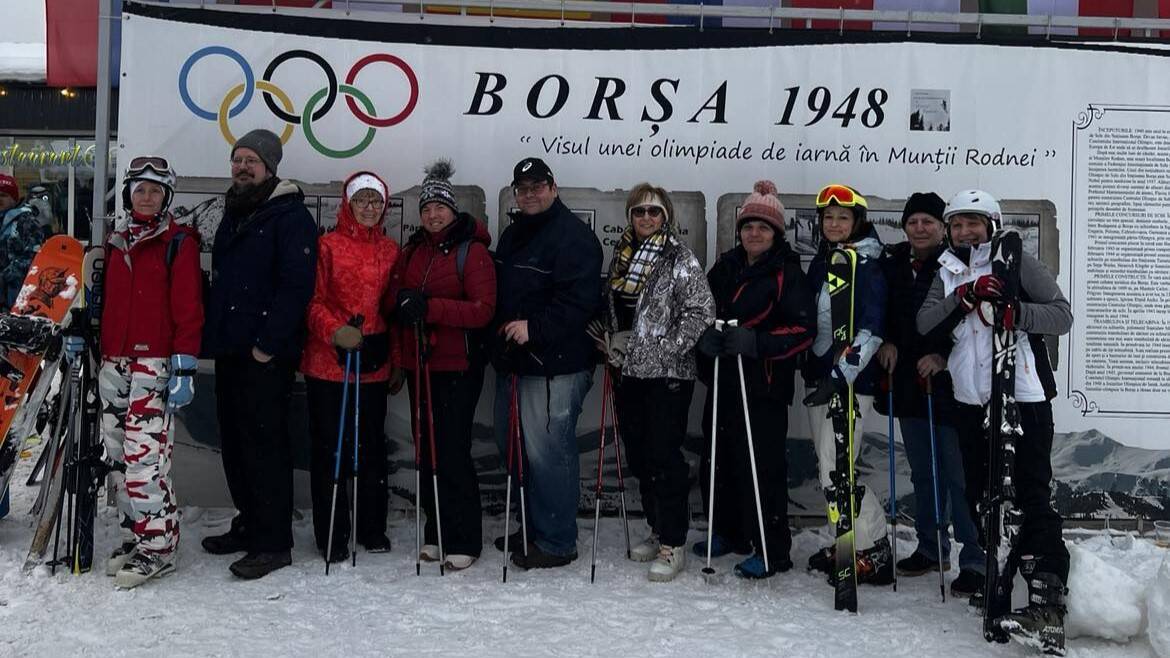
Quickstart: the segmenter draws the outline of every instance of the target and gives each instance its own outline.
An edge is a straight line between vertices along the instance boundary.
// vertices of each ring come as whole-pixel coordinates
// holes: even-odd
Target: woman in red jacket
[[[106,249],[99,386],[102,408],[101,429],[108,460],[114,463],[112,475],[122,528],[129,530],[107,562],[107,572],[120,588],[131,588],[174,571],[179,534],[179,518],[170,473],[172,447],[169,419],[175,410],[191,402],[203,320],[198,232],[188,226],[177,226],[168,210],[174,195],[175,175],[165,157],[148,156],[133,158],[124,177],[122,198],[127,217],[124,225],[110,236]]]
[[[449,162],[440,160],[428,168],[419,198],[420,228],[409,239],[394,275],[387,301],[398,324],[396,333],[413,405],[421,403],[412,377],[418,361],[417,332],[421,329],[427,348],[422,355],[431,371],[431,390],[442,523],[445,567],[454,570],[467,568],[479,557],[482,545],[481,510],[477,476],[471,454],[473,416],[483,383],[484,359],[477,352],[475,330],[488,325],[494,313],[496,296],[495,270],[488,248],[491,240],[485,225],[459,210],[449,178],[454,172]],[[421,497],[427,519],[420,559],[427,561],[440,560],[434,496],[424,492]],[[421,434],[421,471],[424,483],[431,477],[426,415],[423,406]]]
[[[388,328],[378,309],[399,254],[399,245],[382,231],[389,188],[380,178],[369,172],[357,172],[346,181],[335,230],[320,238],[314,293],[307,310],[308,333],[300,369],[305,376],[311,440],[310,469],[315,541],[322,554],[327,550],[338,425],[345,417],[345,436],[341,456],[341,478],[352,475],[354,394],[352,381],[344,415],[340,415],[346,353],[360,354],[360,424],[356,538],[369,552],[385,552],[391,550],[386,531],[388,496],[387,451],[384,429],[388,383],[392,368]],[[331,563],[348,558],[349,504],[344,487],[338,487]]]

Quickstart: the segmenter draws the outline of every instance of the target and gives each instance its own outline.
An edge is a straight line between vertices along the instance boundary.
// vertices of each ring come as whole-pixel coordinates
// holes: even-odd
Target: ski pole
[[[523,544],[522,548],[524,556],[528,557],[528,539],[526,513],[525,479],[524,472],[524,447],[522,429],[522,419],[519,402],[519,391],[517,385],[513,401],[516,418],[513,431],[515,448],[515,456],[520,498],[520,518]]]
[[[926,390],[928,417],[928,423],[930,436],[934,510],[934,515],[936,526],[936,539],[940,593],[943,603],[946,599],[943,570],[942,539],[942,530],[939,497],[938,466],[933,406],[932,377],[926,377]]]
[[[887,376],[888,390],[887,394],[888,412],[888,441],[890,496],[889,502],[890,518],[890,539],[892,555],[891,559],[895,566],[894,570],[893,591],[897,592],[897,539],[896,506],[897,502],[896,491],[895,464],[895,446],[894,399],[893,388],[894,384],[893,371],[888,371]]]
[[[627,559],[631,559],[632,555],[628,517],[626,503],[626,494],[621,452],[621,435],[620,424],[616,409],[616,398],[613,391],[613,377],[610,381],[610,412],[613,423],[613,442],[615,453],[617,475],[621,517],[623,522]]]
[[[513,441],[514,427],[516,422],[515,405],[517,390],[517,377],[514,373],[510,378],[508,425],[505,450],[506,490],[505,511],[504,544],[502,568],[502,582],[506,583],[509,557],[509,543],[513,465],[514,446]]]
[[[590,574],[590,583],[595,582],[597,537],[599,530],[602,480],[605,449],[606,431],[606,423],[610,390],[610,373],[608,368],[603,364],[603,374],[601,412],[599,432],[599,444],[597,460],[597,473],[595,487],[595,501],[594,530],[592,540]]]
[[[428,434],[435,510],[435,519],[437,539],[439,551],[439,564],[440,576],[445,575],[445,557],[442,532],[439,490],[437,472],[437,455],[433,408],[431,371],[425,354],[422,358],[423,380],[425,388],[425,398],[427,413]],[[425,329],[420,321],[419,326],[420,342],[425,345]],[[424,346],[420,345],[420,352]]]
[[[421,575],[422,536],[421,513],[421,408],[422,403],[421,398],[421,358],[418,350],[422,343],[416,338],[416,351],[414,357],[414,365],[413,416],[413,435],[415,451],[415,464],[416,478],[415,486],[416,548],[416,576]],[[416,325],[416,334],[420,328]]]
[[[345,424],[345,412],[347,407],[348,397],[349,378],[352,364],[352,352],[347,351],[342,384],[342,393],[337,440],[335,454],[335,465],[333,476],[332,490],[327,544],[325,556],[325,574],[329,575],[330,561],[332,553],[335,525],[336,506],[339,482],[342,450]]]
[[[766,571],[770,570],[761,499],[750,414],[746,390],[742,354],[736,354],[737,364],[747,442],[752,474],[753,488],[760,534],[761,547]],[[738,326],[738,320],[729,320],[726,325],[733,327]]]
[[[711,567],[715,503],[715,487],[716,443],[720,355],[716,353],[714,360],[714,369],[712,389],[712,415],[711,422],[710,463],[708,506],[708,522],[706,566],[702,569],[702,573],[709,578],[714,575],[714,571]],[[724,324],[724,320],[716,320],[714,326],[716,330],[721,332]]]
[[[354,412],[353,435],[352,485],[350,538],[351,550],[351,566],[356,566],[358,523],[358,515],[359,481],[358,477],[360,434],[360,395],[361,373],[361,351],[360,346],[354,353],[354,395],[355,405]]]

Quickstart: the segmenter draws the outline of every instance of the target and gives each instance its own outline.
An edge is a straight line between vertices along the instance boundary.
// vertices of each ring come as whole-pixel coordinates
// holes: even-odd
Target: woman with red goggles
[[[829,412],[829,403],[835,392],[844,391],[851,383],[855,397],[855,426],[859,432],[872,409],[881,370],[874,356],[882,342],[885,315],[886,283],[879,265],[882,246],[875,229],[867,220],[867,200],[851,187],[834,183],[822,189],[816,199],[820,243],[817,253],[809,267],[808,280],[817,303],[817,331],[811,354],[802,372],[809,393],[804,400],[818,461],[819,476],[823,487],[831,486],[830,473],[835,470],[836,454],[833,425]],[[882,509],[871,487],[866,487],[859,508],[855,510],[855,543],[857,558],[856,570],[858,582],[879,585],[891,584],[894,578],[892,554]],[[827,277],[830,254],[837,248],[852,249],[858,256],[854,287],[854,337],[849,346],[837,354],[833,349],[832,321]],[[832,574],[835,558],[833,546],[819,550],[809,559],[809,568]],[[855,460],[860,441],[854,440],[852,456]]]

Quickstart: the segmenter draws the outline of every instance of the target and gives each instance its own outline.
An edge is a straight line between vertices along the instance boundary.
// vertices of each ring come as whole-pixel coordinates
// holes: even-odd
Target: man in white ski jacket
[[[1050,505],[1052,471],[1050,457],[1054,430],[1050,400],[1057,394],[1043,336],[1067,334],[1073,321],[1070,307],[1047,267],[1025,252],[1020,259],[1020,299],[1009,303],[1007,322],[1014,325],[1017,336],[1015,394],[1023,435],[1016,440],[1015,505],[1024,513],[1016,546],[1008,557],[1006,577],[1012,578],[1017,567],[1028,583],[1029,607],[1001,617],[997,624],[1005,634],[1058,655],[1064,654],[1063,619],[1069,556],[1062,539],[1062,520]],[[956,398],[954,425],[958,431],[965,470],[967,498],[973,514],[986,489],[989,464],[988,441],[983,425],[990,396],[993,361],[993,303],[1002,299],[1003,282],[991,273],[991,236],[1000,226],[1000,205],[991,195],[979,190],[967,190],[950,199],[944,214],[951,246],[940,258],[941,269],[917,317],[919,333],[925,334],[942,325],[950,330],[956,345],[947,359]]]

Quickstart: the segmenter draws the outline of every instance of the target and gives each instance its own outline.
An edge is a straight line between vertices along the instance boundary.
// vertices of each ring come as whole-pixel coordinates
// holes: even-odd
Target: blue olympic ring
[[[244,91],[243,95],[233,108],[229,110],[228,117],[235,117],[249,104],[255,90],[254,75],[250,66],[243,56],[236,51],[223,46],[207,46],[196,51],[188,58],[181,68],[178,82],[181,98],[184,103],[196,116],[209,121],[218,121],[217,113],[203,109],[197,105],[191,97],[188,90],[188,77],[191,69],[196,62],[209,55],[224,55],[235,61],[241,68],[245,76]]]

